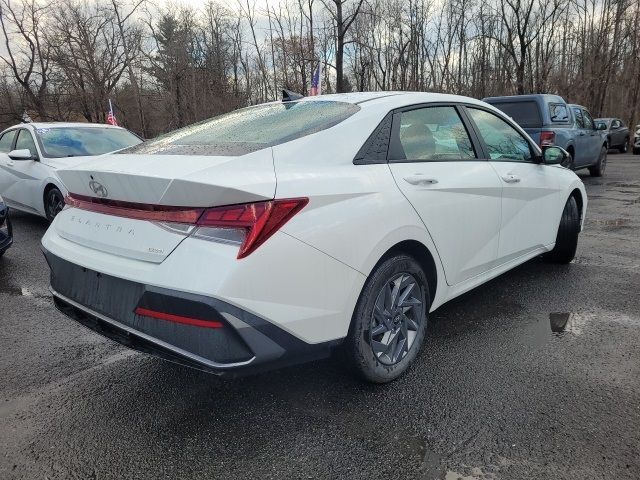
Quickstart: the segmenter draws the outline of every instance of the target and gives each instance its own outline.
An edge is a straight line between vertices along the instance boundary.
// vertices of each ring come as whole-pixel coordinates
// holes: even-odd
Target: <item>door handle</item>
[[[503,181],[507,183],[516,183],[520,182],[521,178],[516,175],[512,174],[508,174],[503,176],[502,177]]]
[[[15,164],[16,163],[12,160],[8,160],[6,163],[7,166],[14,166]]]
[[[403,178],[406,182],[415,185],[430,185],[437,184],[439,180],[432,178],[426,178],[420,174],[415,174]]]

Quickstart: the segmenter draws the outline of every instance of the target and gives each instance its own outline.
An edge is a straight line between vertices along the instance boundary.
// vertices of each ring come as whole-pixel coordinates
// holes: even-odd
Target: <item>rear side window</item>
[[[399,127],[394,145],[390,152],[390,161],[441,161],[470,160],[476,157],[470,138],[455,108],[451,106],[427,107],[399,113]]]
[[[493,105],[510,117],[523,128],[536,128],[542,126],[542,120],[538,104],[534,101],[520,101],[518,102],[508,102],[494,103]]]
[[[551,103],[549,106],[549,112],[551,121],[559,123],[565,123],[569,121],[569,115],[567,105],[555,103]]]
[[[0,152],[5,153],[7,153],[11,151],[11,149],[15,135],[16,130],[12,130],[12,131],[7,132],[3,135],[0,138]]]
[[[336,125],[360,110],[359,106],[350,103],[331,101],[303,101],[260,105],[239,110],[203,121],[174,131],[118,153],[151,154],[203,155],[220,155],[231,156],[242,155],[265,148],[277,145],[321,131]]]

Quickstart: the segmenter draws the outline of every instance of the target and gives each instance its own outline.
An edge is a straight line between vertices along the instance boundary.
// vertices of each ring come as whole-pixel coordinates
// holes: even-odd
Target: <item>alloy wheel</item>
[[[52,189],[48,194],[47,199],[47,203],[46,207],[47,211],[47,217],[51,220],[63,209],[64,205],[64,200],[60,191],[56,189]]]
[[[419,284],[414,276],[408,273],[400,273],[391,278],[381,289],[376,299],[371,319],[368,340],[374,354],[380,363],[387,365],[393,365],[401,361],[411,349],[420,326],[424,318],[424,294]]]

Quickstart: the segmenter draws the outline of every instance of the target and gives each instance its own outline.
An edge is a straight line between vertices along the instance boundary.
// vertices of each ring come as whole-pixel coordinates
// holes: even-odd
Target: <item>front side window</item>
[[[52,128],[37,128],[37,134],[41,143],[44,156],[52,158],[83,156],[94,156],[112,152],[141,143],[140,139],[126,129],[105,127],[56,127]]]
[[[17,139],[16,141],[15,150],[28,149],[32,155],[37,155],[37,150],[32,136],[30,132],[25,129],[21,129],[18,133]]]
[[[582,112],[583,111],[579,108],[575,107],[573,109],[576,120],[576,124],[578,128],[585,128],[584,120]]]
[[[482,110],[468,107],[467,110],[477,127],[480,135],[488,149],[488,152],[491,160],[527,162],[533,161],[533,156],[530,145],[526,138],[519,132],[505,121],[492,113]]]
[[[17,131],[13,130],[6,133],[0,137],[0,152],[7,153],[11,151],[16,132]]]
[[[399,148],[391,152],[391,161],[442,161],[471,160],[476,158],[472,143],[461,119],[453,106],[421,108],[400,113],[398,140]]]
[[[333,127],[360,110],[358,105],[342,102],[321,100],[317,101],[282,102],[259,105],[238,110],[179,129],[128,149],[119,153],[148,154],[201,155],[218,155],[233,156],[242,155],[297,139]]]
[[[593,119],[587,110],[583,110],[583,116],[584,128],[587,129],[595,129],[595,124]]]

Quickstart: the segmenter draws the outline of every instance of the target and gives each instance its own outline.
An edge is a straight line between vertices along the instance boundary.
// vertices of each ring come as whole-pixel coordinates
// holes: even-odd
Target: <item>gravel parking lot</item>
[[[640,479],[640,156],[610,154],[607,174],[602,180],[581,173],[590,198],[587,218],[576,261],[568,266],[549,265],[537,258],[448,304],[432,314],[426,346],[412,370],[392,384],[376,387],[362,384],[343,371],[338,360],[323,361],[243,379],[226,381],[124,349],[75,324],[55,311],[48,293],[48,269],[38,245],[47,225],[38,218],[14,212],[15,243],[0,263],[0,478],[96,478],[269,478],[524,479]]]

